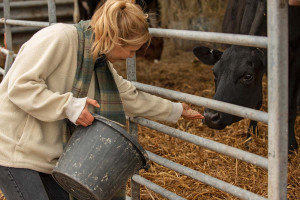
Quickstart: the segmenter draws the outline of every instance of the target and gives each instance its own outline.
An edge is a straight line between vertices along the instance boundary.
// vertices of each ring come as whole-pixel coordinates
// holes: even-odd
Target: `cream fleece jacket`
[[[77,48],[78,42],[76,29],[73,25],[57,24],[43,29],[38,32],[27,42],[22,46],[10,70],[1,83],[0,90],[0,165],[19,168],[27,168],[41,172],[47,173],[51,172],[63,150],[62,142],[62,138],[64,127],[63,119],[68,118],[75,122],[85,104],[85,98],[79,99],[73,97],[71,90],[77,66]],[[139,116],[159,120],[176,122],[182,113],[182,109],[181,105],[137,90],[130,82],[124,79],[110,66],[119,91],[126,115],[131,116]],[[89,89],[88,97],[93,98],[94,84],[93,80]]]

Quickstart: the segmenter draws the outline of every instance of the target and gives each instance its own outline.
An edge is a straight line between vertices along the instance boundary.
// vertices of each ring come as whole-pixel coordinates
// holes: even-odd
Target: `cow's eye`
[[[253,75],[251,74],[245,74],[243,77],[243,81],[247,82],[252,80],[253,79]]]

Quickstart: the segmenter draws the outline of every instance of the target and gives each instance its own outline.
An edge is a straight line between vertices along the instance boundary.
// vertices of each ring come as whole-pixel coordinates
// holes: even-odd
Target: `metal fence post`
[[[57,22],[56,15],[56,6],[54,0],[48,0],[48,13],[49,23],[52,24],[50,23],[55,23]]]
[[[5,39],[6,47],[8,50],[8,52],[6,56],[5,64],[4,69],[4,73],[3,75],[4,77],[10,68],[13,62],[14,58],[14,53],[12,50],[12,38],[11,25],[9,25],[5,23]],[[8,19],[10,19],[10,0],[4,0],[3,4],[4,8],[4,15],[5,21]]]
[[[274,200],[280,200],[287,199],[287,173],[288,169],[287,165],[288,161],[288,8],[287,1],[281,0],[268,0],[268,45],[268,111],[269,115],[268,128],[268,164],[269,168],[268,173],[268,198]]]
[[[132,81],[136,81],[136,55],[133,56],[135,57],[126,59],[126,66],[127,76],[127,80]],[[131,194],[132,200],[140,200],[140,185],[137,183],[132,179],[131,180]],[[131,122],[131,120],[129,120],[129,132],[134,138],[138,140],[138,126],[135,122]]]
[[[6,75],[10,68],[13,62],[14,58],[14,52],[12,51],[8,51],[8,54],[6,56],[5,65],[4,72],[4,76]]]
[[[12,38],[11,25],[9,25],[5,23],[5,40],[7,47],[8,50],[12,51]],[[4,11],[4,15],[5,21],[8,19],[10,19],[10,0],[4,0],[3,3]]]

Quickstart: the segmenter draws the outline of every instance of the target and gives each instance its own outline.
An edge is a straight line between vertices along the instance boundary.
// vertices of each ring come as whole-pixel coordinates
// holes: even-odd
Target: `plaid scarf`
[[[90,25],[90,20],[86,21],[81,21],[77,24],[73,25],[76,27],[78,36],[77,68],[73,84],[72,91],[74,97],[78,98],[82,98],[87,96],[88,91],[93,73],[95,70],[95,100],[97,100],[100,105],[100,109],[95,107],[95,113],[104,117],[122,124],[126,126],[126,120],[125,115],[120,97],[119,92],[111,72],[109,66],[106,56],[102,55],[94,62],[91,52],[91,47],[94,40],[94,36],[93,31]],[[75,128],[75,126],[67,119],[67,130],[64,137],[64,143],[65,145]]]
[[[100,108],[95,108],[96,115],[97,114],[107,118],[122,124],[125,125],[126,121],[125,115],[120,97],[119,92],[111,72],[109,66],[107,59],[105,55],[101,55],[94,64],[91,52],[91,47],[94,40],[94,36],[93,31],[90,26],[90,21],[82,21],[75,25],[76,29],[77,27],[78,39],[77,69],[73,85],[72,92],[74,96],[79,98],[87,96],[87,94],[93,72],[95,71],[95,98],[98,102],[100,104]]]
[[[95,89],[95,98],[98,102],[100,104],[100,108],[95,108],[96,115],[97,114],[122,124],[125,125],[126,121],[125,115],[120,97],[119,92],[111,72],[109,66],[107,59],[105,55],[100,56],[94,64],[91,52],[91,47],[94,40],[94,36],[92,28],[90,26],[90,21],[82,21],[75,25],[76,29],[77,27],[78,39],[77,69],[73,85],[72,92],[74,96],[79,98],[88,96],[87,94],[94,69],[95,71],[96,86]]]

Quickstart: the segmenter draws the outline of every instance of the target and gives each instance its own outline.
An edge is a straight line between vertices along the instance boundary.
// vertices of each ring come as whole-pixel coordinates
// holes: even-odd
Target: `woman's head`
[[[93,58],[96,59],[99,54],[107,54],[111,52],[113,48],[120,46],[120,47],[133,46],[141,46],[150,42],[150,35],[148,30],[147,15],[144,13],[139,5],[136,5],[134,0],[107,0],[95,13],[92,18],[91,23],[93,29],[95,34],[95,41],[92,48]]]

